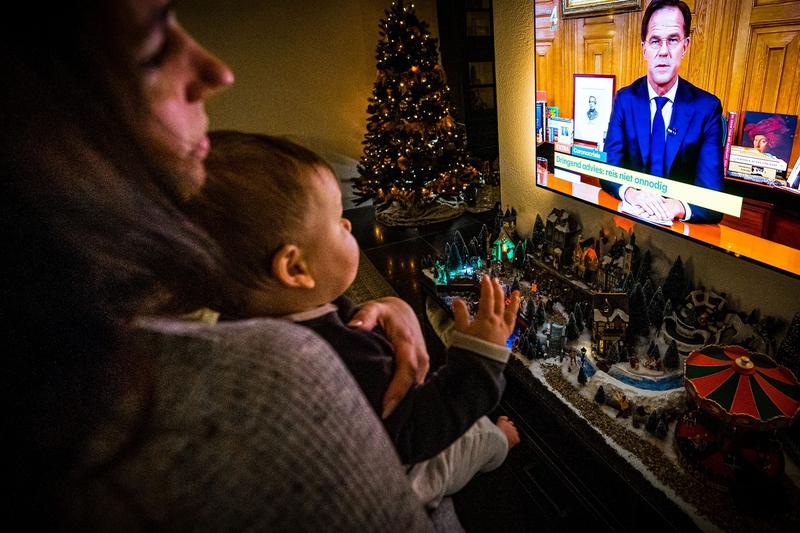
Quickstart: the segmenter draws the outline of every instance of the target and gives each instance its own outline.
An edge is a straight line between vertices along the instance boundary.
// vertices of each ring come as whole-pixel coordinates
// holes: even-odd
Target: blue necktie
[[[653,121],[651,133],[650,146],[650,174],[660,177],[664,176],[665,140],[665,127],[662,110],[669,98],[664,97],[655,97],[657,107]]]

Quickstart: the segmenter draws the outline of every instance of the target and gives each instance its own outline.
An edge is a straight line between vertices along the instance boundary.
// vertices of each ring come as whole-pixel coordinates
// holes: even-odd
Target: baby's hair
[[[216,131],[209,134],[212,149],[206,162],[208,173],[207,181],[201,192],[193,199],[189,208],[191,216],[219,243],[225,257],[232,287],[229,302],[209,302],[225,313],[236,313],[238,294],[246,289],[259,288],[271,284],[271,260],[275,253],[285,244],[302,244],[311,198],[310,179],[320,168],[333,172],[329,164],[312,151],[285,139],[262,134],[255,134],[232,131]]]

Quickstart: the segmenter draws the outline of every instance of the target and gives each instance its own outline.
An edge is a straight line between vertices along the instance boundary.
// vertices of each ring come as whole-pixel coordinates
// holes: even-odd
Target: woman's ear
[[[283,246],[273,255],[271,267],[273,276],[283,285],[288,288],[311,289],[315,288],[315,281],[309,270],[301,249],[296,245],[292,244],[288,244]]]

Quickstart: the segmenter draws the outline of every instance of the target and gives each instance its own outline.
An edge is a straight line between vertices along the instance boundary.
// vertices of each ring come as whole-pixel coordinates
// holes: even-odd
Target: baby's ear
[[[272,274],[280,283],[289,288],[312,289],[315,287],[315,281],[309,270],[301,249],[296,245],[292,244],[288,244],[281,247],[273,256],[271,266],[272,270]]]

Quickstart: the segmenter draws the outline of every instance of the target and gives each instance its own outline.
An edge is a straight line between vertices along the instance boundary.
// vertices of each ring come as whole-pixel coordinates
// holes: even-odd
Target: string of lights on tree
[[[404,208],[430,203],[439,198],[460,200],[467,186],[478,179],[478,172],[467,160],[464,128],[452,119],[450,93],[445,74],[438,62],[437,39],[430,35],[427,23],[418,19],[414,10],[414,5],[395,0],[379,24],[380,34],[376,55],[378,74],[368,106],[367,131],[363,140],[364,152],[358,166],[359,177],[354,179],[354,188],[361,202],[372,199],[378,204],[388,205],[397,202]]]

